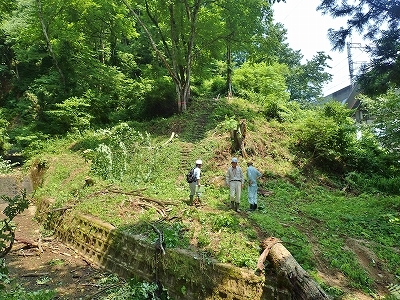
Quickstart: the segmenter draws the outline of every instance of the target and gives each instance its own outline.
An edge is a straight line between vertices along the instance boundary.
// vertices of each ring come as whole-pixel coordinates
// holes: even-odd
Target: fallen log
[[[310,276],[297,262],[286,248],[282,245],[280,240],[270,237],[262,242],[262,246],[264,250],[259,259],[257,267],[261,271],[264,267],[264,262],[266,258],[272,265],[277,274],[277,279],[282,282],[278,282],[292,291],[294,296],[293,299],[316,300],[321,300],[330,299],[323,289]]]

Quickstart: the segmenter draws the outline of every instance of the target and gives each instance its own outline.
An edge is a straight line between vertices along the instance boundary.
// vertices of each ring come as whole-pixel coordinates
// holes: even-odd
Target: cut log
[[[262,260],[266,258],[272,265],[278,276],[279,284],[285,286],[293,292],[294,297],[293,299],[315,300],[330,299],[329,297],[316,281],[314,281],[311,277],[297,262],[286,248],[282,245],[278,239],[272,237],[263,241],[262,245],[265,250],[259,259],[258,268],[262,270],[263,268]]]

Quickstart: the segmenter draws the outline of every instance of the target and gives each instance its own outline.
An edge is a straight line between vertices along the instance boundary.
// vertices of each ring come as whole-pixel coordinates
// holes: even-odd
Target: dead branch
[[[112,284],[108,286],[106,286],[95,293],[93,295],[89,295],[84,298],[85,299],[98,299],[98,296],[103,293],[104,293],[110,289],[115,288],[119,286],[121,286],[121,284]],[[90,284],[86,284],[84,285],[88,285]],[[101,286],[103,287],[103,285]]]
[[[171,142],[175,135],[175,132],[172,132],[170,139],[163,144],[166,145]]]
[[[32,256],[36,256],[40,254],[36,253],[26,253],[22,251],[22,252],[17,254],[17,256],[21,256],[25,257]]]
[[[128,195],[141,196],[141,194],[139,192],[146,190],[146,188],[142,188],[142,189],[135,190],[130,192],[120,191],[122,190],[112,189],[108,190],[109,192],[121,194]]]
[[[146,202],[136,201],[137,202],[131,201],[131,204],[136,204],[141,206],[148,207],[155,209],[164,219],[166,215],[166,214],[163,209],[161,209],[151,204]]]
[[[38,241],[37,245],[38,243],[38,248],[41,253],[45,252],[44,251],[42,247],[42,239],[40,235]]]
[[[27,245],[25,246],[27,247],[23,247],[26,249],[38,247],[38,246],[37,242],[31,241],[21,238],[15,238],[15,242],[23,244]]]
[[[269,196],[273,194],[273,192],[271,191],[266,190],[261,188],[258,189],[258,194],[262,195],[263,196]]]
[[[47,212],[50,213],[51,213],[59,211],[64,211],[70,209],[71,209],[75,206],[73,204],[72,206],[68,206],[52,209]]]
[[[146,190],[146,188],[141,188],[143,189],[138,189],[130,192],[118,190],[119,189],[107,189],[99,191],[96,192],[86,197],[90,197],[95,196],[99,194],[112,193],[135,196],[139,197],[139,200],[143,200],[145,201],[157,203],[158,205],[163,207],[166,205],[176,205],[176,203],[169,201],[161,201],[153,198],[145,197],[139,192]]]
[[[162,201],[152,198],[144,197],[140,197],[141,200],[150,201],[150,202],[154,202],[163,207],[166,205],[176,205],[176,203],[169,201]]]
[[[26,273],[21,275],[21,277],[35,277],[46,276],[50,274],[48,272],[44,272],[42,273]]]

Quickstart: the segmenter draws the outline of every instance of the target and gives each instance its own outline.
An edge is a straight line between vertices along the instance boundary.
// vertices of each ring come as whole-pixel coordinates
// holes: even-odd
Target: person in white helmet
[[[235,156],[231,161],[231,167],[229,167],[227,172],[226,175],[226,183],[227,185],[230,189],[230,196],[231,208],[238,212],[240,203],[241,193],[244,183],[244,176],[242,170],[238,164],[238,160]]]
[[[195,181],[189,183],[190,191],[190,203],[196,205],[194,206],[200,205],[201,201],[200,202],[201,194],[200,189],[201,183],[200,185],[201,172],[202,160],[198,159],[195,163],[194,173]],[[196,199],[194,199],[195,197],[196,195]]]

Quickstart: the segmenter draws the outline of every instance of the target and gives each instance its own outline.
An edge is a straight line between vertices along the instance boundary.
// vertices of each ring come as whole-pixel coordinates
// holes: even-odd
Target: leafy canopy
[[[329,14],[333,17],[348,17],[347,25],[338,29],[329,29],[329,37],[332,43],[334,49],[343,50],[347,41],[351,36],[353,32],[357,32],[363,35],[364,39],[370,42],[372,45],[367,47],[367,51],[371,53],[372,60],[371,64],[364,68],[360,81],[365,92],[376,95],[387,91],[391,85],[400,86],[399,61],[400,55],[398,50],[400,46],[400,40],[399,36],[400,26],[400,0],[359,0],[355,1],[323,0],[318,8],[324,14]]]

